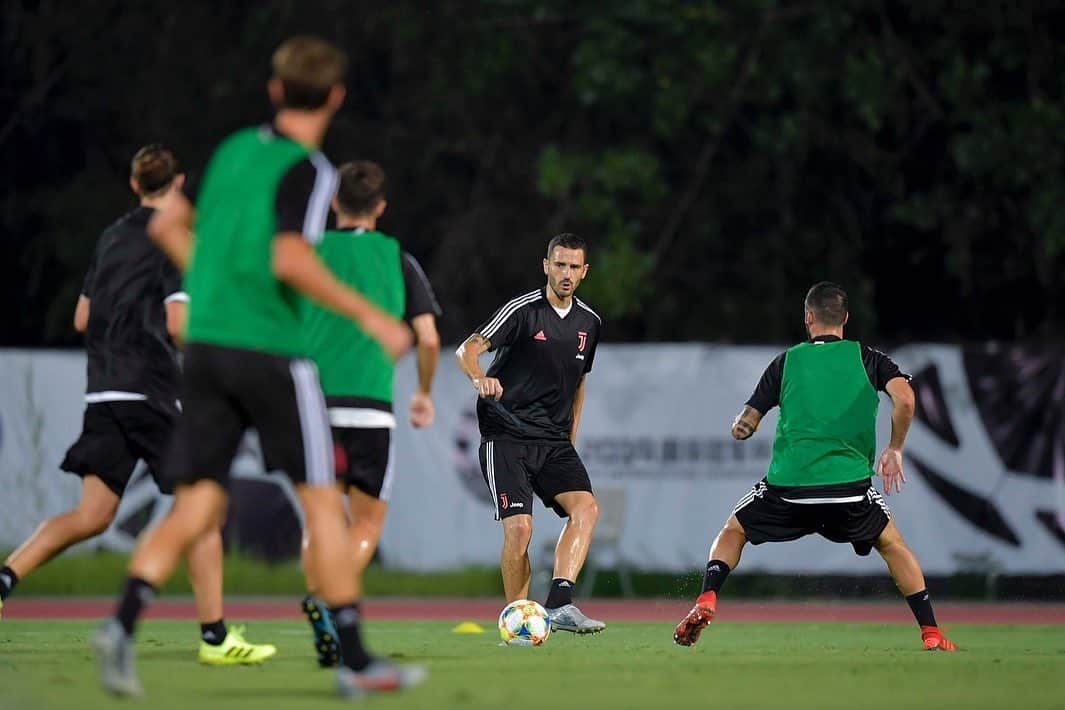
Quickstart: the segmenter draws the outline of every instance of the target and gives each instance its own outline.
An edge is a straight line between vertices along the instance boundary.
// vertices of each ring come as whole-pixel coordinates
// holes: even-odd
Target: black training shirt
[[[476,331],[490,342],[489,351],[498,351],[486,374],[499,379],[503,388],[502,400],[478,398],[477,411],[481,434],[485,440],[506,439],[534,442],[569,442],[572,427],[574,397],[582,377],[591,371],[600,334],[601,319],[590,307],[574,297],[569,312],[562,318],[546,298],[545,287],[510,300]]]
[[[765,370],[752,395],[746,403],[764,415],[772,408],[779,405],[786,355],[786,351],[775,358]],[[896,377],[904,377],[907,381],[911,379],[910,375],[903,373],[895,362],[884,353],[863,344],[861,348],[863,364],[868,377],[875,390],[884,392],[887,383]],[[810,342],[830,342],[841,341],[839,337],[831,335],[813,337]]]
[[[176,399],[179,374],[176,349],[169,336],[166,323],[165,302],[174,300],[187,301],[187,296],[182,290],[180,273],[148,236],[146,229],[154,209],[139,207],[120,218],[103,232],[98,242],[81,292],[90,300],[90,313],[85,339],[87,358],[87,400],[91,402],[130,399],[133,394],[170,403]]]

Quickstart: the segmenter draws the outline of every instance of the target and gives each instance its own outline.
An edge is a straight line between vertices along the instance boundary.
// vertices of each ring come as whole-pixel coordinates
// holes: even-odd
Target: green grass
[[[956,626],[950,634],[965,650],[953,654],[921,652],[917,631],[909,625],[721,624],[709,630],[698,647],[684,650],[670,643],[670,624],[618,623],[596,638],[555,633],[542,648],[498,648],[491,624],[486,635],[456,635],[448,631],[453,624],[436,622],[370,622],[365,633],[372,647],[401,661],[427,663],[431,674],[427,684],[406,694],[373,698],[366,707],[389,708],[588,708],[857,708],[952,707],[1032,710],[1062,706],[1061,674],[1065,661],[1061,627]],[[0,626],[0,705],[7,710],[38,708],[257,708],[337,708],[330,672],[317,669],[305,626],[297,622],[257,622],[248,630],[250,639],[277,643],[280,655],[261,667],[216,668],[199,666],[195,660],[196,626],[187,622],[146,622],[139,633],[139,669],[149,697],[141,702],[113,702],[98,689],[87,643],[91,622],[1,621]]]

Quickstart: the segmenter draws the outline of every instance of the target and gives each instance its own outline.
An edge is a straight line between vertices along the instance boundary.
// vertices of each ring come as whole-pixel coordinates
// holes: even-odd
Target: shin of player
[[[812,287],[805,299],[805,320],[810,339],[779,356],[767,368],[754,393],[733,423],[731,434],[739,441],[753,436],[766,412],[778,404],[781,412],[768,475],[740,500],[712,545],[705,572],[703,590],[694,607],[674,631],[676,644],[692,646],[716,614],[717,596],[731,570],[737,566],[745,544],[792,540],[816,532],[833,542],[849,542],[862,557],[875,548],[884,559],[897,586],[906,599],[920,627],[924,649],[952,651],[957,647],[943,636],[937,625],[921,568],[899,532],[882,497],[871,484],[871,475],[881,476],[885,495],[900,491],[905,478],[902,466],[903,445],[914,414],[914,395],[907,376],[884,353],[842,338],[848,317],[846,292],[834,284],[823,282]],[[874,464],[878,391],[887,392],[892,402],[891,440]]]
[[[393,403],[394,361],[380,345],[349,321],[308,302],[305,324],[311,355],[317,363],[329,413],[339,484],[347,495],[351,517],[350,534],[356,570],[360,574],[373,558],[383,527],[394,483],[393,431],[396,425]],[[377,222],[386,208],[386,176],[380,166],[367,160],[344,164],[338,169],[339,185],[333,204],[337,228],[326,232],[315,251],[343,283],[358,289],[380,308],[409,324],[415,333],[418,385],[410,403],[409,422],[416,428],[428,427],[435,417],[431,391],[441,346],[435,320],[442,314],[430,284],[417,261],[394,238],[377,230]],[[302,559],[310,593],[301,605],[313,631],[320,666],[336,665],[336,633],[327,609],[317,601],[320,572],[314,568],[305,538]]]
[[[246,427],[257,429],[266,461],[289,476],[298,491],[310,541],[309,556],[320,574],[319,592],[334,614],[343,662],[336,675],[338,693],[350,697],[381,690],[398,690],[421,681],[426,674],[419,668],[400,668],[368,654],[361,640],[359,603],[360,579],[354,568],[341,499],[336,487],[325,405],[314,364],[307,358],[298,293],[307,296],[359,323],[393,356],[403,352],[412,340],[407,328],[336,279],[312,250],[321,236],[336,183],[335,169],[317,149],[344,97],[345,58],[333,45],[313,37],[297,37],[284,42],[275,54],[268,93],[278,110],[273,124],[240,130],[224,141],[211,156],[195,210],[187,201],[160,215],[151,235],[184,268],[192,291],[182,387],[184,408],[168,458],[168,473],[178,484],[173,508],[159,526],[145,536],[131,560],[127,583],[113,618],[103,624],[93,639],[104,687],[117,694],[136,694],[140,689],[134,666],[132,635],[136,622],[160,585],[170,576],[180,555],[207,531],[219,525],[226,508],[230,466]],[[193,223],[196,241],[194,256],[191,246]]]
[[[572,590],[587,556],[599,511],[586,470],[574,446],[585,392],[585,380],[592,367],[601,327],[600,317],[573,294],[588,271],[586,243],[574,234],[560,234],[550,241],[543,264],[547,285],[509,301],[463,343],[455,354],[478,394],[477,413],[482,440],[479,453],[482,471],[504,529],[501,568],[507,602],[527,597],[531,571],[528,549],[532,533],[532,509],[534,494],[566,521],[556,547],[552,584],[545,605],[554,628],[580,633],[599,632],[606,625],[587,617],[572,602]],[[481,355],[494,350],[496,357],[485,374],[478,361]]]

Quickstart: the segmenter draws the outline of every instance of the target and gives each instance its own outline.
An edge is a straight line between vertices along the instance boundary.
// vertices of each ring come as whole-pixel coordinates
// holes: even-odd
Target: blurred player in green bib
[[[731,570],[737,566],[744,545],[793,540],[816,533],[836,543],[851,543],[856,554],[864,556],[877,549],[920,625],[924,649],[954,651],[957,646],[943,636],[937,624],[920,565],[900,534],[880,493],[872,486],[871,475],[881,475],[885,494],[900,492],[905,479],[902,464],[903,445],[914,414],[915,398],[909,379],[886,354],[842,337],[848,318],[848,298],[841,287],[825,281],[812,286],[805,299],[805,323],[810,339],[781,354],[770,364],[732,428],[733,437],[742,441],[753,435],[764,415],[774,406],[781,407],[768,475],[740,500],[711,547],[702,593],[691,611],[675,629],[674,642],[691,647],[716,613],[717,594]],[[874,465],[879,391],[887,392],[893,403],[891,440]]]
[[[305,325],[309,352],[317,363],[331,424],[338,483],[347,494],[351,515],[350,536],[357,571],[361,573],[372,559],[382,530],[395,475],[392,432],[397,423],[393,410],[394,361],[381,345],[349,320],[308,301]],[[435,417],[431,389],[441,347],[435,319],[442,313],[426,275],[416,260],[394,238],[377,230],[377,222],[386,209],[386,175],[376,163],[360,160],[339,167],[339,187],[333,202],[337,228],[326,232],[315,249],[324,262],[345,283],[355,288],[388,314],[404,320],[414,330],[417,346],[418,387],[410,403],[409,422],[416,428],[428,427]],[[303,562],[311,594],[303,600],[303,609],[313,628],[320,666],[331,666],[337,662],[336,636],[328,609],[315,598],[320,573],[307,553],[309,540],[304,540]]]

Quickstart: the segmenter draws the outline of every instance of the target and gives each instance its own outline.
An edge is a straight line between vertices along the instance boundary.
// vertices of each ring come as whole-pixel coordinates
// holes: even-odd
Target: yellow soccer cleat
[[[277,651],[275,646],[271,644],[250,644],[243,637],[244,627],[238,626],[228,628],[226,636],[221,645],[211,645],[201,641],[199,652],[199,662],[211,665],[236,665],[257,664],[274,656]]]

